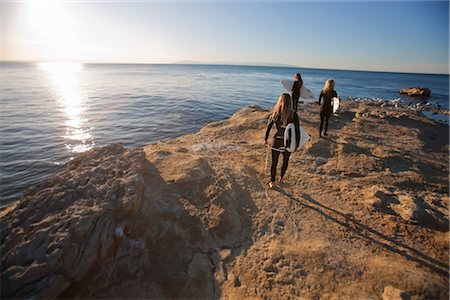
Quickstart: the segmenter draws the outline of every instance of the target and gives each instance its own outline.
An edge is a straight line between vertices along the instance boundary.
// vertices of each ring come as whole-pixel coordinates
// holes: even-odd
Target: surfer
[[[300,141],[300,131],[298,115],[293,109],[292,104],[292,100],[289,94],[283,92],[280,96],[276,104],[273,109],[272,115],[270,116],[265,134],[265,140],[264,145],[272,150],[271,178],[269,183],[269,187],[272,188],[275,183],[277,165],[280,153],[283,153],[283,163],[282,165],[280,182],[283,182],[283,178],[287,169],[290,155],[290,152],[285,150],[285,147],[289,147],[290,145],[285,145],[284,132],[289,123],[294,123],[295,127],[296,143],[297,143],[296,148],[298,148]],[[270,131],[273,125],[274,123],[277,129],[271,141],[270,147],[268,141]]]
[[[320,120],[319,137],[322,137],[322,129],[325,122],[325,126],[324,135],[327,136],[328,122],[330,117],[331,117],[333,110],[332,103],[332,99],[333,97],[337,97],[337,93],[334,90],[334,84],[335,84],[334,80],[330,79],[326,81],[326,82],[323,89],[320,94],[319,98],[318,105],[320,105]],[[321,106],[321,100],[323,97],[323,103]]]
[[[303,82],[300,73],[296,73],[294,76],[294,82],[291,91],[293,105],[293,109],[296,113],[297,112],[298,102],[300,95],[300,90],[303,84]]]

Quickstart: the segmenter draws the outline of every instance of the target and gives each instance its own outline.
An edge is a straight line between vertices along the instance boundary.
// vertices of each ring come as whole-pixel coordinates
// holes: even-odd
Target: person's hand
[[[265,139],[264,144],[264,145],[267,149],[268,147],[268,143]]]
[[[319,105],[321,104],[317,101],[316,104]]]

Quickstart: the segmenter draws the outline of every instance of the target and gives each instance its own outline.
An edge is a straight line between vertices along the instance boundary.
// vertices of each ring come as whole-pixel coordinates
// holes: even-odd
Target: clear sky
[[[194,62],[205,63],[262,64],[280,64],[304,67],[411,72],[448,73],[449,55],[449,1],[367,1],[265,2],[255,1],[222,3],[203,1],[198,2],[105,1],[91,2],[85,1],[59,2],[29,1],[21,2],[0,0],[1,60],[154,63]]]

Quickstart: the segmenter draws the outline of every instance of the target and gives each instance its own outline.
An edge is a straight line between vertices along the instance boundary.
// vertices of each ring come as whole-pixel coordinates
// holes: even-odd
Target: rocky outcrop
[[[2,255],[1,293],[3,298],[27,298],[44,299],[60,297],[103,298],[181,298],[214,298],[216,282],[213,275],[219,267],[221,249],[235,251],[249,235],[248,224],[254,208],[250,197],[240,194],[240,184],[248,179],[245,174],[234,175],[230,168],[225,175],[221,169],[218,174],[205,159],[185,153],[184,170],[179,169],[177,176],[167,183],[141,149],[130,150],[120,145],[113,145],[86,152],[67,164],[66,170],[44,183],[28,191],[22,199],[2,213],[1,223]],[[159,153],[160,157],[171,153]]]
[[[112,145],[83,153],[67,164],[64,171],[28,190],[21,199],[0,212],[1,258],[1,298],[28,299],[71,298],[89,299],[158,298],[256,299],[277,298],[393,299],[410,295],[414,299],[448,299],[448,240],[449,236],[448,153],[448,127],[426,119],[422,114],[371,104],[342,101],[339,116],[330,119],[328,138],[318,138],[318,111],[315,105],[302,105],[299,109],[300,121],[312,138],[301,151],[291,155],[285,182],[267,190],[271,153],[263,148],[264,131],[270,113],[256,106],[247,107],[235,113],[230,119],[207,124],[197,133],[135,149]]]
[[[382,299],[385,300],[410,300],[411,298],[409,294],[405,291],[400,290],[391,286],[386,286],[384,289],[382,296]]]
[[[426,98],[430,96],[431,92],[432,91],[427,88],[419,87],[412,87],[408,88],[405,88],[400,90],[400,94],[405,94],[409,96],[417,97]]]
[[[434,229],[448,231],[449,227],[449,220],[446,210],[441,206],[437,205],[437,203],[441,203],[434,198],[428,202],[419,196],[401,190],[393,186],[388,187],[380,186],[373,186],[365,193],[366,197],[366,202],[376,210],[400,216],[404,221]]]

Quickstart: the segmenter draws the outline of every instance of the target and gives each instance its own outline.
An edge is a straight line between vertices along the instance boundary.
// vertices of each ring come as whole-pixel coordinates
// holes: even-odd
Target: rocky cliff
[[[449,192],[448,187],[448,127],[426,119],[419,113],[361,103],[345,102],[339,115],[330,121],[330,137],[319,139],[317,130],[319,121],[316,105],[304,105],[299,113],[302,124],[312,137],[303,150],[292,155],[285,183],[267,190],[270,155],[262,146],[265,126],[269,113],[257,107],[244,108],[227,120],[206,125],[200,132],[137,149],[127,149],[120,145],[112,145],[83,153],[67,164],[65,171],[26,191],[23,198],[1,211],[1,298],[258,298],[389,298],[406,294],[414,299],[431,298],[448,299]]]

